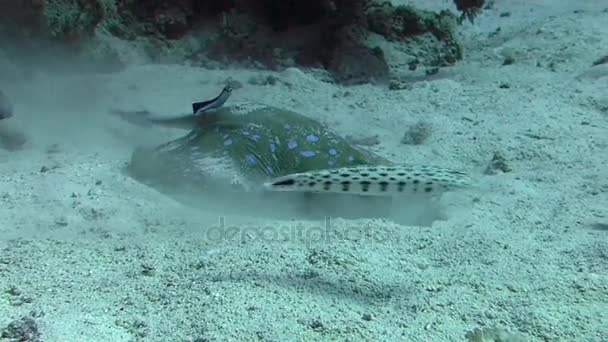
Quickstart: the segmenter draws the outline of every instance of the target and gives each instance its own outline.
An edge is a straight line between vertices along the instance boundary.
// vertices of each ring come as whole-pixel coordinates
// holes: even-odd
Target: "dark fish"
[[[193,114],[195,115],[199,115],[205,112],[222,107],[223,105],[231,95],[233,89],[229,86],[225,86],[220,94],[216,98],[206,101],[200,102],[196,102],[192,104]]]

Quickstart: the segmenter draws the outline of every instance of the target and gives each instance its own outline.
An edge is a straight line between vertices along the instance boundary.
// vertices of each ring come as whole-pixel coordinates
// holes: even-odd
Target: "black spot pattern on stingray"
[[[407,184],[407,183],[402,181],[398,183],[398,192],[403,192],[404,189]]]
[[[349,181],[344,181],[342,182],[341,183],[342,187],[342,191],[344,192],[348,192],[350,189],[351,182]]]
[[[415,185],[417,185],[421,182],[417,179],[415,179],[411,182]]]
[[[431,187],[425,187],[424,191],[428,193],[431,192],[432,192],[433,188]]]
[[[379,172],[379,176],[383,177],[387,177],[388,175],[388,173],[381,172],[380,174]]]
[[[309,188],[310,187],[314,187],[317,183],[314,181],[312,181],[308,183]]]
[[[330,190],[333,183],[331,181],[327,181],[323,183],[323,188],[325,191],[329,191]]]
[[[346,173],[342,173],[341,175],[340,173],[340,176],[346,178],[350,177],[350,174]]]
[[[398,174],[397,172],[397,176],[398,176],[402,177],[406,175],[407,174],[403,172],[399,172]]]
[[[275,186],[287,186],[296,184],[295,180],[291,179],[287,179],[277,182],[274,183]],[[301,185],[300,181],[298,184],[299,185]]]
[[[362,192],[368,192],[371,184],[371,182],[367,181],[363,181],[361,182],[360,183]]]
[[[386,192],[389,184],[388,182],[379,182],[380,187],[380,191],[382,192]]]

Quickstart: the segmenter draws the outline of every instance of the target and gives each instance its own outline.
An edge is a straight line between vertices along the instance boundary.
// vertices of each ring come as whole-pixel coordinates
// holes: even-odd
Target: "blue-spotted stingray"
[[[182,137],[154,148],[137,148],[128,166],[128,173],[136,179],[155,188],[162,190],[188,189],[207,194],[217,201],[227,197],[232,201],[258,203],[261,198],[277,197],[292,200],[294,194],[306,198],[309,204],[318,195],[329,195],[333,201],[353,197],[381,198],[385,200],[398,195],[433,195],[470,185],[470,179],[465,173],[439,167],[396,164],[374,153],[356,146],[325,125],[309,117],[292,111],[258,103],[225,104],[232,92],[231,87],[225,87],[217,97],[210,101],[192,103],[192,113],[171,118],[159,118],[146,111],[134,112],[114,111],[123,118],[139,125],[158,124],[189,129],[189,133]],[[327,208],[327,202],[320,206]]]

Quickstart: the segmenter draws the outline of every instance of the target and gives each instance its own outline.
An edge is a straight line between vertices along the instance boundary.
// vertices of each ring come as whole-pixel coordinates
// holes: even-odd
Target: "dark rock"
[[[8,324],[8,326],[4,328],[0,334],[0,339],[5,339],[9,341],[17,341],[38,342],[42,341],[39,330],[38,325],[34,319],[29,317],[24,317]]]
[[[387,83],[389,78],[389,68],[381,49],[372,49],[364,46],[351,44],[345,44],[334,49],[332,55],[326,65],[326,69],[331,72],[337,82],[346,85],[353,85],[365,83]]]
[[[485,4],[485,0],[453,0],[457,8],[462,14],[460,21],[463,21],[465,18],[472,22],[473,22],[474,18],[481,13],[481,10]]]
[[[401,144],[416,145],[420,145],[424,143],[432,134],[432,127],[429,123],[423,122],[418,122],[408,128],[401,140]]]
[[[489,164],[486,168],[484,173],[488,175],[495,175],[500,173],[504,173],[511,172],[512,168],[509,165],[507,160],[503,154],[499,152],[494,152],[492,159]]]
[[[437,13],[417,10],[412,7],[377,4],[370,0],[261,0],[257,1],[237,0],[167,0],[133,1],[121,0],[108,7],[100,0],[77,0],[69,1],[34,0],[25,2],[0,2],[0,13],[8,13],[7,20],[0,22],[0,44],[3,38],[13,45],[22,55],[8,53],[9,58],[28,66],[28,70],[52,63],[61,70],[78,72],[91,64],[100,72],[100,65],[107,66],[107,71],[121,70],[128,56],[119,52],[113,42],[114,37],[134,42],[134,46],[155,62],[190,62],[208,67],[221,68],[237,63],[241,66],[278,70],[293,66],[304,67],[325,68],[332,73],[336,81],[346,85],[387,80],[392,61],[386,61],[383,51],[392,58],[400,53],[411,57],[417,62],[411,66],[441,67],[451,65],[462,58],[462,50],[454,34],[456,17],[447,11]],[[468,11],[475,5],[461,1],[459,9]],[[382,35],[380,43],[370,39],[370,31]],[[47,60],[49,53],[57,57],[55,62]]]
[[[29,38],[35,37],[46,40],[59,41],[74,45],[82,42],[91,37],[95,28],[103,18],[103,10],[99,2],[94,0],[58,1],[40,0],[36,1],[0,2],[0,11],[5,19],[0,26],[0,36],[13,38],[14,40],[21,39],[31,40]]]
[[[456,36],[457,18],[448,11],[435,12],[419,10],[411,6],[394,6],[387,2],[370,6],[367,12],[367,18],[370,31],[379,34],[389,41],[399,43],[400,50],[415,58],[416,64],[410,64],[410,68],[420,65],[441,67],[453,65],[463,57],[462,48]]]

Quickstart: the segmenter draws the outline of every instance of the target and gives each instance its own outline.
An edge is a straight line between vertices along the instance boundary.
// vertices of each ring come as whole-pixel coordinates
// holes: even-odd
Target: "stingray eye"
[[[224,87],[224,91],[226,92],[230,92],[228,93],[232,92],[233,88],[230,86],[228,85]]]

